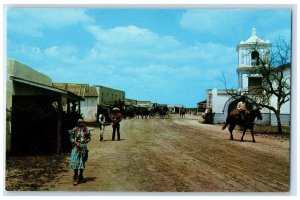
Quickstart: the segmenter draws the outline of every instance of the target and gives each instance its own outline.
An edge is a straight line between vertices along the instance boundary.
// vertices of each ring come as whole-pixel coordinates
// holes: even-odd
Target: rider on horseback
[[[243,95],[240,99],[240,103],[239,101],[237,105],[237,109],[239,112],[239,121],[242,122],[241,125],[244,121],[246,116],[246,97],[244,96]]]

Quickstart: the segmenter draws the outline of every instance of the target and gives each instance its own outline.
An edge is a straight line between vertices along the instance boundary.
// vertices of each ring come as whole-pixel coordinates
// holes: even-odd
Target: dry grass
[[[254,129],[255,133],[256,134],[267,135],[276,137],[280,137],[289,138],[290,136],[290,127],[288,126],[283,126],[283,132],[282,134],[278,134],[278,130],[276,126],[266,125],[255,125]]]

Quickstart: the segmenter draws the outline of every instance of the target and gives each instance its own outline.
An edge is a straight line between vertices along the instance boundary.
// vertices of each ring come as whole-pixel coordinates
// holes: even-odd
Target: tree
[[[290,46],[283,39],[279,39],[271,52],[271,47],[261,55],[252,52],[259,52],[259,45],[254,43],[251,49],[251,57],[253,61],[251,69],[249,70],[249,74],[254,75],[259,75],[253,79],[253,83],[249,83],[248,90],[243,92],[247,99],[249,103],[258,107],[267,108],[275,114],[277,122],[278,128],[278,133],[282,133],[281,113],[281,109],[284,104],[290,101],[291,90],[290,85],[291,78],[290,77],[290,69],[291,65],[290,62],[291,50]],[[227,93],[230,94],[233,98],[238,99],[241,94],[241,91],[227,90]],[[271,103],[271,99],[276,100]],[[225,84],[226,87],[226,81]]]

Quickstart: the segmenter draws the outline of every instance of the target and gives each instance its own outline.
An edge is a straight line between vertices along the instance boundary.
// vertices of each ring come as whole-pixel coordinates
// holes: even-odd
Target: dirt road
[[[223,131],[219,125],[204,125],[193,119],[179,119],[179,117],[174,117],[170,119],[139,119],[121,120],[121,141],[111,141],[111,126],[107,127],[104,136],[104,142],[99,142],[99,129],[95,127],[92,133],[92,140],[88,145],[90,150],[89,159],[86,165],[85,178],[87,182],[76,186],[72,185],[72,170],[61,174],[57,179],[43,186],[40,190],[57,191],[87,191],[110,192],[177,192],[181,191],[192,192],[287,192],[289,188],[289,140],[273,137],[256,136],[257,143],[252,143],[250,133],[246,134],[244,143],[239,141],[241,134],[235,131],[235,140],[229,140],[228,130]]]

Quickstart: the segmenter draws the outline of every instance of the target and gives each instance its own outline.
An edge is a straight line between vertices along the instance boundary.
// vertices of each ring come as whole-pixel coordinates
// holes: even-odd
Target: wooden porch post
[[[62,108],[62,104],[61,95],[58,100],[58,117],[57,132],[57,140],[56,153],[59,153],[61,149],[62,129],[62,114],[63,110]]]
[[[67,113],[70,113],[70,109],[71,111],[70,106],[70,101],[68,97],[67,99]]]
[[[78,102],[78,113],[81,114],[80,99]]]

